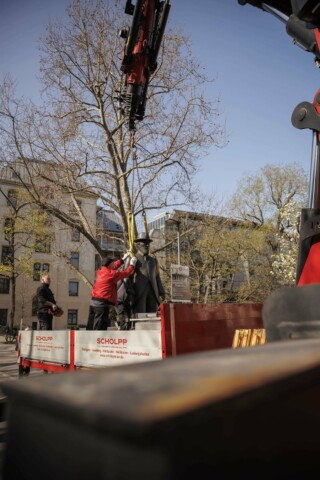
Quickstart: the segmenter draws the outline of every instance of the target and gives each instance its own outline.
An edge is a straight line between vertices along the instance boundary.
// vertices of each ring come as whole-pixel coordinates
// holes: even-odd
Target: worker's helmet
[[[113,258],[109,258],[107,257],[103,260],[102,265],[102,266],[109,267],[115,260]]]

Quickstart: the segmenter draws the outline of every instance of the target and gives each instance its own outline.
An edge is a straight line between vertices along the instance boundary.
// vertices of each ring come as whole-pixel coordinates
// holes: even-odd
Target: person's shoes
[[[21,365],[19,365],[19,376],[29,375],[30,371],[30,367],[26,367]]]

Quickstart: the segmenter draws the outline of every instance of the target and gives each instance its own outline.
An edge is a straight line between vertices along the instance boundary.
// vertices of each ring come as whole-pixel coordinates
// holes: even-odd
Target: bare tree
[[[151,79],[148,95],[146,115],[136,131],[134,144],[124,124],[118,97],[121,76],[120,67],[123,44],[117,33],[127,22],[119,3],[102,0],[76,0],[68,8],[68,23],[58,21],[49,23],[46,34],[41,43],[41,74],[43,89],[43,102],[41,108],[14,98],[11,80],[7,77],[0,88],[1,162],[20,174],[15,163],[18,157],[29,173],[21,181],[32,197],[33,201],[71,227],[76,228],[100,250],[95,233],[76,199],[80,193],[95,195],[100,203],[115,211],[122,219],[126,240],[128,239],[128,212],[139,223],[146,213],[193,201],[198,192],[193,180],[201,158],[212,145],[222,146],[225,141],[225,127],[219,123],[219,101],[209,101],[203,94],[208,81],[194,58],[188,41],[182,33],[167,31],[158,60],[158,68]],[[78,215],[69,214],[72,209],[61,210],[59,202],[63,192],[67,192]],[[54,196],[43,195],[39,187],[43,182],[51,186]]]

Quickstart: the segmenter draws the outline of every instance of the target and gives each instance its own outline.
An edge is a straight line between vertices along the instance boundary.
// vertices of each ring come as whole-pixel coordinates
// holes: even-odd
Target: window
[[[33,273],[33,279],[34,281],[38,281],[40,280],[41,264],[42,263],[36,263],[34,264]]]
[[[53,190],[52,192],[52,187],[46,186],[42,186],[38,188],[40,189],[38,190],[40,195],[48,199],[48,198],[53,199],[54,197]]]
[[[13,250],[11,246],[3,246],[2,248],[1,261],[4,265],[8,265],[12,264],[12,258]]]
[[[79,252],[71,252],[71,255],[70,260],[72,265],[77,269],[79,269]]]
[[[7,201],[7,205],[10,206],[14,206],[14,208],[17,204],[17,191],[15,190],[8,190]]]
[[[7,324],[8,313],[8,309],[0,309],[0,325],[2,326],[6,326]]]
[[[50,265],[47,263],[43,263],[42,266],[42,272],[44,273],[48,273],[50,269]]]
[[[12,218],[5,218],[4,223],[4,234],[5,240],[9,241],[12,240],[13,235],[14,221]]]
[[[69,296],[78,296],[78,294],[79,282],[75,281],[69,281]]]
[[[70,213],[74,215],[78,215],[78,211],[76,207],[75,207],[73,203],[72,203],[70,207]],[[81,209],[81,204],[82,204],[81,200],[78,200],[76,199],[77,206]]]
[[[10,282],[9,278],[5,277],[0,277],[0,293],[5,294],[9,294]]]
[[[71,240],[75,242],[79,242],[80,240],[80,234],[79,230],[78,230],[74,228],[73,228],[71,232]]]
[[[78,320],[78,310],[68,310],[68,318],[67,323],[68,321],[68,327],[70,327],[77,326]]]
[[[50,269],[50,265],[47,263],[42,263],[44,264],[39,263],[35,263],[34,265],[33,272],[33,280],[36,281],[40,281],[41,274],[43,274],[48,273]]]
[[[51,249],[51,245],[50,238],[48,237],[37,237],[35,241],[35,245],[34,247],[36,252],[41,253],[50,253]]]
[[[32,316],[37,316],[38,304],[38,299],[37,295],[34,295],[32,298]]]

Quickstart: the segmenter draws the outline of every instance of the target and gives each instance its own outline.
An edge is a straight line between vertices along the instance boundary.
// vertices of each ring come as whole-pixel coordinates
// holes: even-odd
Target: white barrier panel
[[[63,364],[70,364],[70,332],[66,330],[60,331],[42,331],[30,330],[28,331],[20,331],[21,336],[20,349],[20,357],[21,357],[33,360],[48,361],[57,362]]]
[[[115,365],[120,365],[139,362],[162,359],[161,331],[151,331],[133,330],[129,331],[111,330],[106,331],[75,331],[75,366],[100,367]]]

